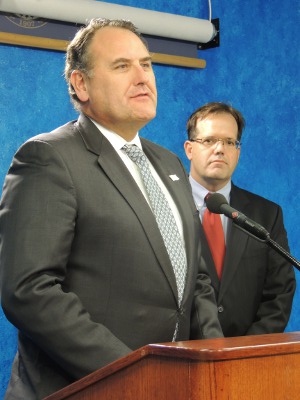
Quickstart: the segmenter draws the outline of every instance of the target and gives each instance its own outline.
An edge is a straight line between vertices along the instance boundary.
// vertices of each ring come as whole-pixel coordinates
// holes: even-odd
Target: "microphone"
[[[264,227],[250,219],[240,212],[231,207],[228,203],[226,199],[222,194],[218,193],[213,193],[207,198],[206,203],[208,210],[213,213],[219,214],[223,214],[229,218],[233,220],[233,222],[244,230],[258,238],[265,241],[270,239],[270,235]]]

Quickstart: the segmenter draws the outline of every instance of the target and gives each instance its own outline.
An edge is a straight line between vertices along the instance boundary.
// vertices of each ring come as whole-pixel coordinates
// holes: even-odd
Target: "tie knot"
[[[122,148],[124,151],[133,162],[137,163],[140,161],[145,161],[146,159],[146,158],[143,152],[139,147],[134,144],[130,145],[124,145]]]

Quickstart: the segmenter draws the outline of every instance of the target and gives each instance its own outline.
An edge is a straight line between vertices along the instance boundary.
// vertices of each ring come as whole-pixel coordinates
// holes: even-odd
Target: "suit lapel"
[[[161,238],[160,232],[151,210],[141,191],[122,161],[107,139],[103,136],[92,122],[82,114],[78,121],[79,131],[88,150],[98,155],[98,162],[100,167],[118,190],[120,194],[129,204],[142,225],[151,246],[162,268],[177,300],[177,289],[175,277],[167,252]],[[149,154],[149,146],[147,148],[146,153],[169,190],[173,192],[170,188],[170,183],[166,184],[165,173],[163,175],[161,164],[165,161]],[[175,199],[178,209],[181,205]],[[175,172],[173,170],[170,174]]]
[[[228,288],[229,288],[232,279],[238,267],[245,248],[249,239],[249,236],[234,225],[230,219],[228,226],[228,240],[226,248],[226,254],[224,262],[223,272],[218,299],[220,301]],[[248,200],[239,190],[236,186],[232,184],[231,197],[230,203],[233,208],[237,209],[242,212],[246,209],[249,204]]]

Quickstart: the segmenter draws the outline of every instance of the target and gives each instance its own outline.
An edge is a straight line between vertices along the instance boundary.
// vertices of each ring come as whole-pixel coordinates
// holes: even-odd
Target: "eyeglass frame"
[[[222,145],[230,149],[231,148],[233,148],[234,147],[228,144],[229,139],[233,143],[236,150],[241,148],[242,143],[238,140],[236,140],[225,138],[206,137],[203,138],[189,139],[189,141],[194,142],[198,142],[196,143],[203,144],[206,148],[210,148],[217,145],[216,144],[219,142],[222,142]],[[202,141],[206,139],[214,140],[212,141],[215,142],[211,144],[213,145],[205,145]],[[227,140],[227,144],[226,142]]]

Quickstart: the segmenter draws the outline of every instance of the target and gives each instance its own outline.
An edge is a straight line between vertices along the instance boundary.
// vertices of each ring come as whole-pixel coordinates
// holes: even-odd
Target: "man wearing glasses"
[[[200,236],[203,246],[203,256],[208,268],[218,305],[220,323],[225,337],[283,332],[287,324],[290,315],[295,288],[295,278],[292,266],[264,243],[254,239],[239,229],[225,215],[211,214],[207,209],[205,200],[210,193],[221,192],[231,206],[266,228],[272,239],[288,250],[288,241],[283,222],[282,210],[280,206],[257,195],[237,187],[231,182],[231,177],[238,163],[241,150],[241,138],[245,122],[242,114],[228,104],[213,102],[200,107],[190,117],[187,124],[188,139],[184,145],[186,154],[191,163],[190,168],[190,178],[194,199],[199,211],[202,223]],[[218,228],[219,223],[219,232],[213,230]]]

